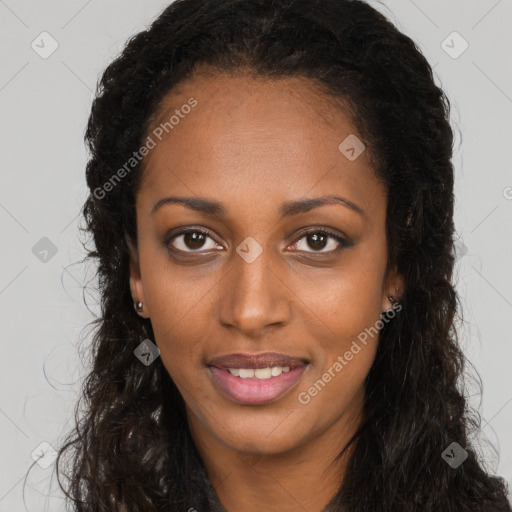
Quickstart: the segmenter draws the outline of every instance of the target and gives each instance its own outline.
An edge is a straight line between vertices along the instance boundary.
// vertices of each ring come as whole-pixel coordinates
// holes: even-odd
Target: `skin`
[[[319,93],[307,79],[291,78],[275,81],[251,77],[219,74],[191,78],[169,93],[158,114],[158,120],[167,119],[192,96],[199,102],[146,157],[142,184],[136,199],[138,244],[131,243],[130,285],[133,299],[144,303],[143,317],[150,318],[162,361],[186,401],[190,430],[221,502],[228,511],[322,511],[339,487],[347,459],[333,462],[361,421],[365,380],[374,359],[379,337],[369,338],[358,354],[307,404],[299,403],[298,394],[308,390],[349,348],[360,333],[376,324],[381,312],[392,309],[388,296],[403,290],[403,278],[393,269],[386,273],[387,251],[385,228],[387,198],[383,184],[377,180],[364,152],[352,162],[337,147],[350,134],[358,134],[348,115]],[[272,351],[308,359],[310,364],[295,387],[277,401],[262,405],[239,405],[222,394],[213,382],[206,362],[215,357],[236,352],[257,353]],[[333,193],[362,207],[364,216],[341,204],[328,204],[294,216],[282,218],[278,209],[284,201],[325,196]],[[151,216],[151,209],[161,199],[169,195],[206,198],[221,202],[227,210],[226,217],[205,215],[178,204],[167,204]],[[346,247],[330,237],[320,245],[303,234],[304,229],[326,227],[351,241]],[[187,226],[209,231],[202,244],[180,235],[165,246],[165,236]],[[235,250],[248,237],[253,237],[264,251],[249,264]]]

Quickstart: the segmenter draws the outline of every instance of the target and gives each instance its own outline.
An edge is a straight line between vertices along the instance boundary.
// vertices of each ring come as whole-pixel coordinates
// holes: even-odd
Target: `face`
[[[374,360],[378,339],[375,331],[381,312],[392,309],[388,296],[402,286],[401,278],[393,271],[386,273],[386,192],[368,163],[365,151],[358,155],[349,149],[357,133],[348,116],[313,89],[308,80],[293,78],[272,82],[260,79],[218,75],[186,81],[168,95],[149,135],[155,144],[146,157],[142,184],[136,199],[138,243],[132,247],[130,283],[133,299],[144,303],[143,317],[150,318],[162,362],[185,399],[191,432],[199,442],[222,445],[238,452],[253,447],[261,453],[276,454],[332,436],[337,439],[355,428],[364,402],[364,381]],[[270,359],[219,360],[232,354],[255,356],[270,352]],[[172,129],[158,129],[160,121],[166,122],[175,114]],[[271,358],[276,354],[292,357],[293,361]],[[331,201],[306,202],[330,196]],[[261,371],[250,374],[255,365]]]

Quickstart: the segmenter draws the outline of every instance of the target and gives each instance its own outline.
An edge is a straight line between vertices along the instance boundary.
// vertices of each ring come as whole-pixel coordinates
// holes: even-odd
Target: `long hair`
[[[480,416],[467,404],[464,387],[467,364],[459,346],[455,324],[461,308],[452,280],[454,264],[454,170],[451,162],[454,138],[449,121],[450,101],[435,83],[431,67],[414,42],[398,30],[387,18],[362,0],[175,0],[147,29],[130,38],[121,54],[103,71],[93,103],[85,137],[90,156],[85,174],[90,193],[81,211],[94,246],[87,249],[87,257],[96,263],[101,314],[95,321],[91,347],[92,363],[75,410],[76,426],[58,451],[57,470],[64,455],[69,455],[68,484],[63,488],[75,511],[207,511],[207,486],[201,470],[203,466],[188,429],[183,398],[159,358],[146,367],[133,353],[144,339],[154,340],[151,322],[136,314],[129,286],[129,255],[126,236],[137,241],[135,200],[144,166],[143,160],[107,191],[105,185],[143,144],[165,94],[203,66],[226,73],[248,72],[263,78],[305,77],[319,90],[349,107],[351,118],[370,155],[373,168],[387,190],[386,234],[388,243],[388,267],[396,266],[406,281],[401,313],[381,328],[376,358],[365,382],[366,397],[363,420],[351,443],[353,449],[335,501],[336,509],[357,512],[458,511],[509,511],[504,480],[488,473],[470,438],[479,428]],[[455,469],[441,455],[454,442],[467,452],[467,459]]]

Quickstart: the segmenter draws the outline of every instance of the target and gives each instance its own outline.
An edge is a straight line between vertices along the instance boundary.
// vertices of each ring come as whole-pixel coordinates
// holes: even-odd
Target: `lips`
[[[288,367],[292,369],[309,364],[308,359],[272,352],[268,352],[260,354],[251,354],[235,353],[224,356],[216,357],[210,360],[207,365],[227,370],[233,368],[253,369],[273,367],[275,366],[282,367]]]

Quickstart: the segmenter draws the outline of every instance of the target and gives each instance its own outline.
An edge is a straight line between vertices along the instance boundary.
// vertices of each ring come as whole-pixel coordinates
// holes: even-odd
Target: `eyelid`
[[[324,252],[320,251],[298,251],[313,254],[333,254],[338,252],[342,249],[351,245],[350,239],[346,235],[337,233],[328,227],[319,225],[320,226],[313,226],[305,229],[294,236],[295,240],[291,245],[295,245],[306,236],[313,233],[319,233],[324,234],[338,242],[339,246],[338,248],[333,250]],[[209,237],[218,244],[221,245],[207,228],[190,226],[177,231],[170,235],[165,237],[163,246],[168,247],[174,239],[186,234],[195,232],[203,234]],[[193,251],[182,251],[184,250],[173,248],[174,251],[187,254],[192,254],[196,253],[201,254],[201,250]]]
[[[324,234],[333,239],[339,244],[339,247],[333,250],[323,252],[321,251],[303,251],[309,254],[327,255],[331,255],[336,253],[346,247],[351,245],[349,238],[345,235],[337,232],[326,226],[322,226],[320,225],[307,228],[298,234],[295,242],[292,243],[295,245],[306,236],[313,233],[319,233]]]
[[[207,236],[217,243],[217,244],[221,245],[215,238],[211,232],[207,228],[197,227],[192,226],[190,227],[184,228],[164,237],[163,243],[164,247],[168,248],[172,241],[182,235],[190,233],[200,233]],[[188,254],[201,253],[201,250],[193,251],[184,251],[180,249],[173,248],[173,251],[184,254]]]

